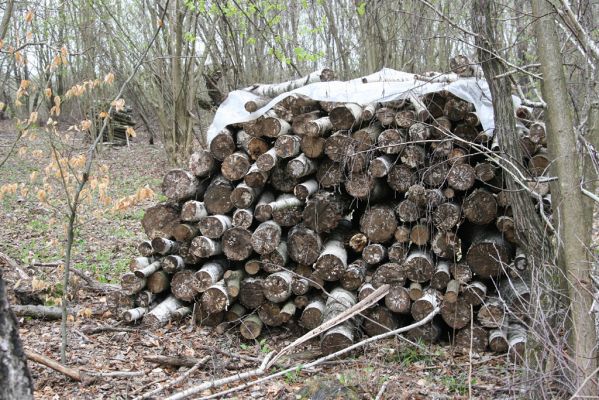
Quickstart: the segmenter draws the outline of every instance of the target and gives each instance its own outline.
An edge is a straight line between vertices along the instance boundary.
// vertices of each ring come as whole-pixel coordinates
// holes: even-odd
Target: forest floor
[[[107,308],[105,295],[86,288],[84,281],[74,276],[71,286],[72,302],[75,312],[68,325],[68,365],[83,371],[110,373],[117,376],[99,376],[79,384],[55,371],[34,363],[29,363],[35,383],[35,397],[39,399],[119,399],[132,398],[174,380],[190,368],[163,366],[144,360],[143,356],[158,355],[208,357],[207,362],[179,385],[168,389],[153,398],[161,398],[191,385],[257,368],[265,354],[289,344],[299,334],[298,326],[271,329],[257,341],[241,340],[236,330],[219,335],[209,328],[193,327],[189,320],[152,330],[139,326],[122,326]],[[374,399],[383,387],[382,399],[507,398],[520,397],[512,383],[520,378],[521,369],[509,363],[503,355],[483,354],[470,356],[453,354],[451,346],[432,346],[410,343],[397,337],[389,340],[368,345],[344,358],[323,364],[311,370],[301,369],[224,398],[296,399],[319,398]],[[145,208],[163,199],[159,188],[162,176],[169,169],[161,145],[148,145],[141,136],[133,139],[130,147],[107,147],[98,155],[95,190],[81,208],[73,255],[74,267],[88,273],[100,282],[117,283],[121,274],[125,271],[139,241],[145,238],[140,222]],[[49,166],[52,148],[39,132],[21,139],[16,152],[0,170],[0,187],[10,187],[0,194],[0,250],[18,262],[29,276],[33,289],[42,294],[46,305],[58,304],[62,293],[62,270],[65,211],[67,207],[59,180]],[[25,347],[56,360],[60,358],[60,322],[21,318],[20,333]],[[13,122],[0,120],[0,163],[5,158],[16,136]],[[9,288],[22,284],[22,276],[0,264]],[[80,139],[75,138],[70,149],[72,157],[83,153],[85,148]],[[155,192],[154,196],[135,196],[146,186]],[[318,342],[314,340],[298,350],[318,350]]]

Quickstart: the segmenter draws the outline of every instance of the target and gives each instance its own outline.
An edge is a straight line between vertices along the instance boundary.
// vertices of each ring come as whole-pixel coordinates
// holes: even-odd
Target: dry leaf
[[[136,137],[136,133],[134,129],[133,128],[129,126],[126,130],[126,134],[130,137]]]
[[[104,82],[110,85],[111,84],[113,84],[115,77],[113,73],[111,72],[104,77]]]
[[[34,15],[32,10],[28,10],[25,16],[25,20],[27,23],[31,23],[32,20]]]

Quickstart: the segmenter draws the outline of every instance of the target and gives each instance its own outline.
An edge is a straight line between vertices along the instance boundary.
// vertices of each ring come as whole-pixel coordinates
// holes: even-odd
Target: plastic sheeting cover
[[[479,119],[485,132],[492,136],[494,127],[492,101],[490,91],[486,80],[473,78],[460,78],[450,83],[440,82],[428,82],[416,79],[417,75],[385,68],[378,72],[364,77],[346,81],[334,81],[313,83],[279,95],[262,108],[252,113],[247,112],[244,107],[246,102],[258,98],[258,96],[245,90],[236,90],[229,93],[226,99],[216,111],[214,119],[208,130],[208,143],[220,131],[230,124],[251,121],[261,116],[283,99],[293,93],[301,94],[319,101],[325,101],[355,103],[363,106],[375,102],[383,102],[407,98],[411,95],[420,96],[428,93],[446,90],[458,97],[473,104]],[[516,107],[520,106],[520,99],[513,95],[513,100]]]

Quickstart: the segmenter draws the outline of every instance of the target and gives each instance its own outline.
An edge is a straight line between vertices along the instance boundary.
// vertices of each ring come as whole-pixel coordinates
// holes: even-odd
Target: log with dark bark
[[[377,305],[362,312],[363,317],[362,328],[366,334],[370,337],[385,333],[389,331],[394,330],[399,326],[398,318],[386,307]]]
[[[485,225],[490,223],[497,217],[497,203],[492,193],[484,189],[476,189],[465,198],[462,210],[466,219],[474,224],[481,225]]]
[[[457,349],[465,353],[472,352],[477,353],[481,353],[487,350],[488,344],[488,334],[487,330],[480,326],[474,324],[473,328],[469,326],[458,331],[455,336],[455,340],[454,344]]]
[[[318,191],[309,198],[303,211],[303,219],[305,226],[317,232],[329,232],[335,229],[347,211],[349,206],[349,201],[340,194],[324,191]]]
[[[204,195],[204,204],[209,214],[225,214],[232,210],[233,205],[230,199],[231,193],[233,190],[233,184],[222,175],[219,175],[213,178]]]
[[[377,243],[383,243],[391,239],[397,227],[397,222],[393,208],[383,205],[378,205],[372,207],[365,212],[364,213],[360,220],[360,230],[367,236],[370,241]]]
[[[504,273],[512,259],[513,255],[513,250],[511,245],[496,231],[483,229],[476,230],[466,255],[466,260],[473,272],[484,278],[498,277]]]
[[[332,235],[324,244],[323,249],[313,267],[317,276],[326,281],[338,281],[343,275],[347,268],[347,252],[344,246],[342,238],[338,235]]]
[[[151,239],[158,237],[172,237],[174,227],[178,224],[179,216],[179,207],[171,203],[163,203],[155,206],[151,207],[146,210],[141,222],[146,235]]]
[[[334,107],[329,113],[330,121],[334,130],[349,130],[360,124],[362,115],[362,107],[356,104],[350,103],[346,103],[344,104],[340,104]]]
[[[209,139],[209,147],[211,155],[217,160],[222,161],[229,155],[235,152],[236,148],[235,140],[232,132],[227,129],[224,129]]]
[[[319,234],[303,225],[295,225],[289,232],[287,242],[289,255],[292,260],[300,264],[311,265],[318,259],[322,249],[322,241]]]

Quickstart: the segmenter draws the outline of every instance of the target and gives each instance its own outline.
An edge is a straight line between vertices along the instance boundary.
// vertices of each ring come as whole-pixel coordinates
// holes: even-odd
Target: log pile
[[[501,171],[493,161],[490,136],[484,133],[472,105],[444,91],[400,101],[365,105],[321,102],[291,94],[258,119],[242,124],[232,124],[209,139],[209,148],[197,150],[190,158],[187,170],[175,169],[165,174],[162,189],[169,201],[148,208],[141,223],[149,239],[139,244],[140,257],[131,261],[130,271],[122,277],[122,291],[108,301],[128,322],[139,321],[155,326],[192,315],[195,322],[224,331],[236,326],[243,338],[255,339],[267,328],[296,321],[308,331],[340,314],[385,283],[391,285],[388,294],[376,305],[321,335],[322,352],[330,353],[359,340],[359,331],[372,336],[422,319],[438,306],[442,312],[430,323],[409,331],[408,337],[432,342],[447,340],[458,348],[521,353],[526,333],[513,317],[526,318],[527,286],[520,277],[527,268],[527,260],[518,247],[514,223]],[[532,177],[542,175],[547,161],[544,146],[544,126],[525,109],[517,110],[522,124],[522,141]],[[266,104],[275,92],[254,90],[266,96],[245,106],[251,111]],[[547,188],[539,184],[530,186],[542,198],[548,196]],[[548,204],[540,205],[547,212]]]
[[[124,147],[128,142],[128,134],[127,129],[133,127],[137,124],[133,117],[133,108],[126,106],[118,111],[113,108],[110,114],[108,124],[106,129],[104,132],[102,142]],[[96,107],[91,111],[94,115],[93,119],[94,123],[92,127],[92,136],[95,137],[99,132],[103,124],[102,111],[108,110],[110,108],[108,104],[104,104]]]

